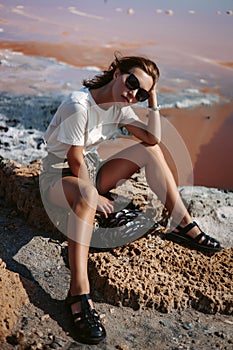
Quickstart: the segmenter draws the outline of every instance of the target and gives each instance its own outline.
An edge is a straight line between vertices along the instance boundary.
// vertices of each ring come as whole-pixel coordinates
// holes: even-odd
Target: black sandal
[[[165,239],[179,244],[184,245],[197,250],[208,252],[218,252],[222,251],[222,246],[221,248],[220,242],[209,236],[202,231],[201,230],[196,222],[195,221],[182,228],[179,224],[176,228],[178,232],[173,231],[171,232],[167,232],[165,235]],[[201,232],[199,233],[197,237],[193,238],[185,233],[189,231],[196,226],[199,228]],[[203,238],[201,242],[199,241]]]
[[[69,291],[66,301],[69,306],[77,302],[81,302],[81,312],[72,314],[75,327],[75,329],[77,332],[76,337],[79,342],[87,344],[97,344],[106,338],[106,333],[105,329],[101,323],[98,315],[96,310],[91,308],[88,300],[91,299],[89,294],[85,294],[81,295],[71,296]]]

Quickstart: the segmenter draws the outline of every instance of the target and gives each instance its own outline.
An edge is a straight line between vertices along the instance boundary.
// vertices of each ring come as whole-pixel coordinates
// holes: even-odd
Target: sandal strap
[[[70,295],[70,291],[69,291],[67,296],[66,301],[68,305],[71,305],[78,302],[82,302],[84,298],[86,300],[87,300],[91,299],[90,294],[85,294],[72,296]]]
[[[90,307],[86,309],[77,313],[72,314],[72,316],[74,320],[79,319],[81,320],[77,321],[77,322],[81,321],[85,318],[87,318],[87,320],[90,316],[91,314],[91,318],[93,318],[97,324],[99,321],[99,316],[96,310],[97,309],[95,309]]]
[[[82,320],[85,316],[83,312],[78,312],[80,313],[76,313],[72,314],[73,320],[78,323],[78,322]],[[75,320],[80,319],[77,321]]]
[[[189,231],[194,227],[198,227],[201,232],[194,238],[195,241],[199,243],[199,241],[203,238],[202,242],[200,244],[204,246],[215,247],[220,247],[220,245],[219,241],[218,241],[212,237],[211,237],[202,231],[199,226],[194,220],[193,222],[184,227],[184,228],[178,225],[177,228],[178,229],[180,234],[185,234]]]
[[[76,313],[72,314],[74,325],[76,332],[76,337],[80,342],[90,344],[97,344],[101,341],[106,337],[106,332],[104,327],[101,322],[97,312],[94,308],[92,308],[88,300],[91,299],[90,295],[86,294],[71,296],[69,290],[66,300],[69,306],[77,302],[81,302],[81,311]]]
[[[210,237],[202,231],[201,230],[200,234],[199,234],[195,237],[195,241],[199,242],[202,238],[204,238],[202,242],[200,243],[205,245],[206,244],[207,244],[208,241]]]
[[[88,294],[84,294],[80,295],[70,296],[70,292],[69,292],[67,300],[68,305],[71,305],[77,302],[81,302],[81,307],[82,311],[72,314],[73,320],[77,323],[82,322],[86,320],[92,327],[95,326],[99,326],[100,324],[99,317],[97,311],[89,305],[88,300],[91,299],[90,295]],[[77,321],[75,320],[80,319]]]
[[[179,231],[180,234],[185,234],[193,228],[193,227],[198,226],[196,222],[194,221],[188,224],[184,227],[182,227],[179,225],[176,227]]]
[[[195,241],[199,242],[202,238],[204,238],[202,242],[200,244],[207,246],[214,247],[220,247],[220,245],[219,241],[218,241],[212,237],[211,237],[203,232],[201,230],[201,232],[195,239]]]

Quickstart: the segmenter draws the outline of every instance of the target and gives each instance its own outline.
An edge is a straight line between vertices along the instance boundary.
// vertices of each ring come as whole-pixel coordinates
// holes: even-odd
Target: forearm
[[[161,140],[161,121],[158,103],[157,100],[157,95],[155,91],[153,92],[152,92],[150,97],[148,100],[148,115],[147,113],[148,118],[147,129],[148,133],[149,133],[155,137],[157,143],[159,143]]]
[[[159,143],[161,140],[161,123],[160,114],[159,110],[155,111],[151,109],[148,109],[148,115],[147,113],[148,119],[147,128],[147,132],[154,137],[157,143]]]
[[[87,167],[84,160],[83,153],[83,147],[79,146],[72,146],[67,154],[67,158],[69,166],[73,174],[77,177],[91,183],[91,182],[87,168]]]

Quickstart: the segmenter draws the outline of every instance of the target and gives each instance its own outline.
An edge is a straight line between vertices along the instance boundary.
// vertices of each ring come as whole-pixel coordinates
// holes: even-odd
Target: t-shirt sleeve
[[[87,112],[85,108],[81,104],[72,102],[74,103],[65,104],[62,106],[62,110],[60,111],[61,115],[61,120],[57,137],[57,140],[63,143],[76,146],[84,146],[85,142],[86,127],[87,121]]]

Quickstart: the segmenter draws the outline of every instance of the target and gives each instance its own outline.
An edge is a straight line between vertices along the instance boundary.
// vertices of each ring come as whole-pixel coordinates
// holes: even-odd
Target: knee
[[[87,184],[81,189],[81,196],[86,202],[91,203],[97,203],[98,198],[98,194],[97,190],[93,185]]]
[[[76,201],[74,201],[73,206],[74,207],[81,204],[83,208],[84,207],[92,207],[92,208],[97,206],[98,198],[98,193],[95,187],[88,183],[79,187],[79,189],[80,195],[76,197]]]
[[[164,158],[164,156],[161,148],[158,144],[154,145],[149,145],[145,144],[145,146],[149,154],[155,157],[156,155],[156,157],[160,157]]]

